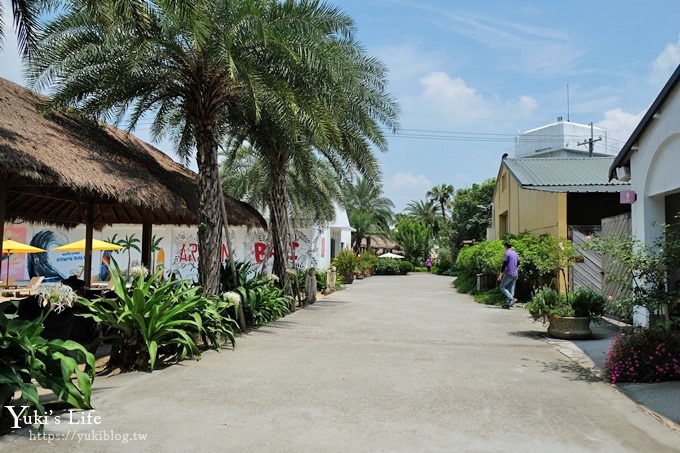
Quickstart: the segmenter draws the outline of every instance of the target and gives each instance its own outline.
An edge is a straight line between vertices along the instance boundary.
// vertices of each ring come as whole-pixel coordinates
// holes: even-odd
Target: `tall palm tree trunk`
[[[223,219],[224,232],[228,250],[228,258],[233,280],[234,287],[238,286],[239,281],[234,259],[234,254],[228,228],[229,228],[228,217],[226,206],[224,198],[224,193],[220,191],[222,217]],[[243,305],[243,301],[240,302],[238,309],[239,325],[242,332],[246,332],[247,327]]]
[[[217,153],[218,147],[213,135],[209,132],[210,128],[205,127],[202,131],[197,131],[196,139],[197,147],[197,161],[199,173],[198,177],[200,198],[198,234],[199,244],[199,277],[201,286],[207,294],[217,294],[219,290],[220,256],[220,235],[223,227],[221,207],[222,200]]]
[[[276,168],[272,169],[272,173],[273,180],[269,202],[270,214],[270,225],[273,249],[274,253],[273,272],[279,276],[282,287],[289,289],[287,271],[288,244],[289,234],[289,228],[288,215],[286,201],[286,173],[285,168],[286,156],[279,156]]]

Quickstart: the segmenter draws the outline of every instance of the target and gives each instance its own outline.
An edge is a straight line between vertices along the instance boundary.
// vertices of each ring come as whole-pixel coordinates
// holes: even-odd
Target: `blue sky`
[[[389,138],[390,151],[380,155],[385,195],[393,200],[399,212],[409,201],[424,199],[426,191],[436,184],[446,183],[460,189],[495,176],[503,153],[513,153],[514,135],[553,122],[560,116],[584,124],[591,122],[607,131],[611,147],[623,144],[680,60],[680,1],[527,1],[343,0],[329,2],[342,8],[355,19],[358,37],[369,53],[380,58],[389,68],[390,90],[401,106],[400,133]],[[20,66],[12,33],[7,26],[4,50],[0,55],[0,76],[22,83]],[[173,156],[170,142],[155,145]],[[149,141],[146,130],[139,129],[134,133]],[[6,0],[2,0],[6,14],[10,10]]]

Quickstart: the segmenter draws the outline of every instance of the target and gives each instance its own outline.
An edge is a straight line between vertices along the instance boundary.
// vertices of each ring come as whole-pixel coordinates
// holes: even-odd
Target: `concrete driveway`
[[[0,448],[18,452],[50,449],[78,451],[249,452],[434,452],[470,451],[663,452],[680,451],[680,434],[655,420],[612,386],[595,379],[542,338],[545,328],[531,320],[523,309],[504,310],[475,303],[470,296],[460,295],[451,287],[451,278],[418,273],[400,277],[373,277],[361,280],[301,311],[238,339],[236,350],[205,354],[200,362],[186,362],[155,373],[134,373],[97,380],[93,400],[100,425],[76,412],[80,424],[70,423],[66,415],[59,425],[49,424],[42,439],[26,430],[0,440]]]

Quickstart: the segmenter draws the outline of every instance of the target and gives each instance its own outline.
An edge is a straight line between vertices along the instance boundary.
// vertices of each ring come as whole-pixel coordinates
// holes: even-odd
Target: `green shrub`
[[[548,316],[554,315],[566,317],[582,317],[595,318],[601,316],[603,312],[605,304],[605,300],[603,296],[590,289],[585,288],[581,288],[566,294],[559,294],[555,289],[545,286],[534,291],[530,301],[525,307],[530,313],[534,319],[547,319]]]
[[[471,277],[467,275],[459,275],[454,281],[454,285],[458,291],[458,292],[466,294],[471,294],[476,292],[476,277]]]
[[[316,277],[317,291],[322,292],[322,293],[326,291],[327,287],[327,270],[321,270],[316,272]]]
[[[502,305],[506,303],[506,297],[502,294],[498,288],[488,290],[484,291],[475,294],[474,298],[476,302],[481,303],[487,305]]]
[[[223,291],[230,291],[238,294],[243,304],[246,326],[260,326],[280,318],[290,313],[294,298],[285,295],[283,289],[277,287],[278,277],[273,275],[264,276],[252,269],[252,264],[247,262],[238,262],[236,266],[238,274],[238,286],[234,286],[233,277],[228,267],[222,267],[221,286]],[[304,288],[306,273],[298,268],[295,273],[300,289]],[[232,319],[236,317],[236,307],[231,307],[228,312]],[[322,272],[317,274],[317,287],[320,279]]]
[[[680,334],[668,330],[658,329],[632,329],[617,333],[611,343],[605,360],[604,369],[605,374],[612,383],[633,382],[656,382],[680,380]]]
[[[374,269],[376,275],[398,275],[401,273],[400,269],[400,265],[398,260],[393,258],[380,258],[377,262]]]
[[[379,259],[375,253],[369,251],[361,254],[358,258],[358,262],[357,267],[362,273],[370,275],[374,274],[375,267]]]
[[[291,304],[293,299],[289,296],[285,295],[283,290],[271,284],[262,281],[258,286],[252,285],[249,287],[240,287],[233,290],[240,295],[243,302],[247,325],[258,326],[263,325],[280,318],[290,313]]]
[[[606,301],[604,296],[588,288],[578,288],[567,295],[571,306],[573,307],[575,317],[593,317],[602,316],[605,308]]]
[[[220,269],[220,285],[221,291],[229,291],[239,286],[244,286],[251,277],[250,276],[255,273],[252,263],[245,261],[235,261],[234,266],[237,274],[235,280],[230,264],[227,262],[223,263]]]
[[[343,276],[343,277],[347,276],[352,275],[357,268],[358,267],[359,259],[355,253],[350,249],[342,249],[338,254],[333,260],[333,264],[336,268],[337,274]]]
[[[453,264],[451,260],[451,255],[450,250],[446,248],[439,249],[439,256],[436,263],[432,268],[432,273],[440,275],[451,275]]]
[[[226,341],[230,342],[233,347],[235,344],[235,334],[240,330],[236,318],[237,304],[221,296],[204,296],[200,298],[197,308],[199,314],[201,318],[202,331],[196,331],[195,334],[199,334],[206,346],[219,351]]]
[[[33,320],[9,319],[4,312],[0,312],[0,405],[0,420],[5,410],[5,406],[10,404],[16,390],[20,390],[22,403],[34,409],[43,416],[46,412],[40,402],[36,383],[42,387],[51,390],[58,399],[80,409],[91,409],[91,387],[95,374],[95,357],[81,345],[71,340],[48,340],[42,337],[43,323],[47,314],[42,314]],[[12,302],[5,305],[18,310],[18,302]],[[85,371],[79,368],[78,363],[85,363]],[[76,380],[72,381],[74,375]]]
[[[565,306],[564,297],[561,296],[558,291],[547,286],[544,286],[534,291],[530,300],[525,306],[534,320],[542,319],[545,321],[549,315],[569,316],[573,316],[573,310],[569,309]]]
[[[459,277],[464,276],[467,280],[476,279],[476,274],[497,274],[501,267],[505,250],[503,244],[506,239],[511,242],[520,259],[519,276],[517,286],[517,298],[528,297],[535,290],[543,286],[552,284],[561,269],[569,266],[574,254],[570,241],[565,240],[559,240],[546,235],[536,237],[526,233],[520,235],[505,235],[504,240],[486,241],[464,248],[459,252],[456,262],[456,267]]]
[[[130,289],[126,289],[126,280],[115,264],[115,271],[110,273],[115,283],[113,291],[116,297],[102,297],[92,301],[81,299],[80,301],[91,313],[82,315],[113,329],[109,339],[114,340],[109,365],[119,366],[124,369],[139,369],[148,366],[153,370],[160,354],[178,361],[190,356],[201,356],[192,334],[205,335],[199,308],[205,304],[199,293],[201,287],[192,287],[188,280],[178,280],[162,282],[160,272],[152,275],[146,280],[141,276],[132,281]]]
[[[405,275],[414,270],[414,267],[412,263],[406,260],[401,260],[398,262],[399,272],[401,275]]]

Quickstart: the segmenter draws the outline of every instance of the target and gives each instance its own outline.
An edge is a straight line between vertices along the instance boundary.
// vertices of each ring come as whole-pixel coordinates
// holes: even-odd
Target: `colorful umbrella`
[[[2,244],[2,253],[8,255],[7,269],[6,286],[9,286],[9,272],[10,262],[9,258],[11,254],[22,253],[40,253],[45,252],[45,250],[37,247],[22,243],[12,240],[4,240]]]
[[[92,239],[92,251],[102,251],[106,250],[113,251],[119,250],[123,248],[122,246],[96,239]],[[70,243],[51,249],[53,251],[82,251],[86,250],[85,239],[83,239],[78,241]]]

